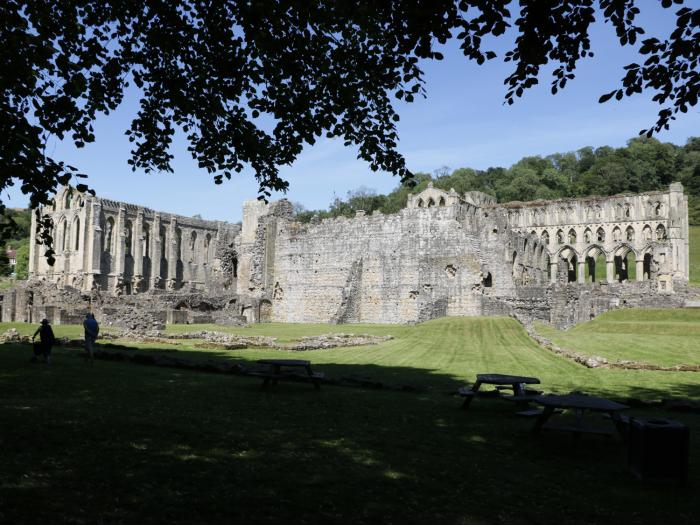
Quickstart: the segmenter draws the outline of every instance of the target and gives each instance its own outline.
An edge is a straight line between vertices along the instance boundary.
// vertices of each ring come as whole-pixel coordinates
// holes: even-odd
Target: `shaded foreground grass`
[[[681,364],[700,364],[700,309],[696,308],[655,310],[627,309],[610,311],[593,320],[576,326],[566,331],[559,331],[545,325],[537,325],[537,331],[558,345],[590,356],[599,355],[614,360],[631,360],[666,366],[673,366]]]
[[[268,392],[259,390],[259,381],[242,377],[212,375],[100,361],[90,367],[75,356],[75,350],[58,349],[52,367],[28,364],[26,347],[2,345],[0,355],[0,523],[55,522],[90,523],[103,522],[201,522],[416,523],[635,523],[695,523],[700,505],[694,496],[700,476],[697,466],[691,464],[691,482],[687,488],[641,485],[624,471],[624,447],[615,439],[586,438],[577,443],[567,435],[530,436],[531,421],[515,418],[509,403],[478,399],[467,413],[458,410],[459,400],[437,392],[423,395],[332,387],[316,391],[307,385],[284,384]],[[692,454],[699,450],[700,417],[683,415],[682,419],[692,427]],[[414,369],[424,383],[454,380],[441,371]],[[389,375],[403,373],[405,365],[376,364]]]

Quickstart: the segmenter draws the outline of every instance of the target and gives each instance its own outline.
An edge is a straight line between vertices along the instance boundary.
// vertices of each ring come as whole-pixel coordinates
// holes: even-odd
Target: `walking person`
[[[83,323],[84,330],[85,348],[86,352],[85,357],[85,361],[89,358],[91,362],[94,362],[93,346],[99,333],[99,325],[95,318],[94,314],[88,313],[84,322]]]
[[[43,319],[40,324],[39,328],[35,332],[32,338],[33,343],[37,335],[39,335],[40,342],[39,347],[44,357],[46,363],[50,365],[52,347],[55,341],[55,336],[48,320],[47,319]],[[36,361],[36,351],[34,356],[31,360]]]

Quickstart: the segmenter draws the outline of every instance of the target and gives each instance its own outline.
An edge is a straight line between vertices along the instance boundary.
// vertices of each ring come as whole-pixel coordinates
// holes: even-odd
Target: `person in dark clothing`
[[[86,350],[85,359],[89,359],[92,364],[94,361],[94,357],[93,346],[99,333],[99,325],[95,318],[94,314],[88,313],[84,322],[83,323],[84,328],[85,350]]]
[[[40,342],[39,346],[44,357],[46,363],[50,365],[52,347],[55,341],[55,336],[48,320],[43,318],[39,327],[34,334],[32,340],[34,340],[38,334],[39,336]],[[34,361],[36,358],[36,354],[33,359]]]

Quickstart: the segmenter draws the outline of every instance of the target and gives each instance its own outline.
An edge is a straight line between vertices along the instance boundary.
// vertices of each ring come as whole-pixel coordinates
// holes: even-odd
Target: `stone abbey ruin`
[[[354,218],[316,219],[305,225],[294,220],[290,201],[245,201],[242,225],[184,217],[96,197],[62,187],[50,208],[41,211],[52,217],[56,264],[49,266],[32,224],[28,282],[2,294],[1,320],[35,322],[45,317],[56,323],[78,322],[89,309],[108,323],[143,330],[169,323],[315,322],[320,323],[409,323],[445,316],[511,315],[526,323],[538,319],[563,328],[589,319],[611,308],[630,306],[682,306],[686,296],[689,268],[687,199],[679,182],[665,190],[643,194],[498,204],[492,196],[479,192],[458,193],[430,187],[408,198],[407,206],[395,215],[358,212]]]

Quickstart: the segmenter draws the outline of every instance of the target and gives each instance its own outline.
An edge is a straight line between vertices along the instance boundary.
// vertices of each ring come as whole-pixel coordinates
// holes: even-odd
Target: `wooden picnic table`
[[[620,415],[621,411],[630,408],[625,405],[608,399],[582,394],[569,394],[565,395],[557,395],[535,396],[532,401],[543,406],[544,410],[535,422],[532,432],[539,433],[542,429],[572,432],[576,438],[585,433],[607,435],[613,434],[611,430],[586,426],[583,419],[584,413],[588,411],[607,414],[619,432],[624,434],[624,418]],[[557,410],[574,410],[574,423],[567,425],[558,425],[547,422]]]
[[[262,387],[266,388],[269,384],[276,385],[279,379],[299,379],[311,381],[316,389],[320,389],[320,380],[324,378],[324,373],[314,373],[311,368],[310,361],[306,360],[290,359],[262,359],[257,361],[258,364],[267,366],[267,370],[255,372],[251,374],[263,378],[263,383]],[[283,371],[283,368],[300,368],[304,370],[307,375],[302,375],[287,371]]]
[[[490,373],[486,374],[477,374],[476,381],[471,389],[463,388],[459,390],[459,394],[465,398],[461,408],[468,409],[472,400],[483,384],[487,384],[501,386],[510,386],[513,392],[513,396],[501,396],[502,398],[514,401],[518,404],[520,408],[526,408],[530,400],[535,396],[527,394],[526,385],[533,384],[540,384],[540,379],[533,377]]]

